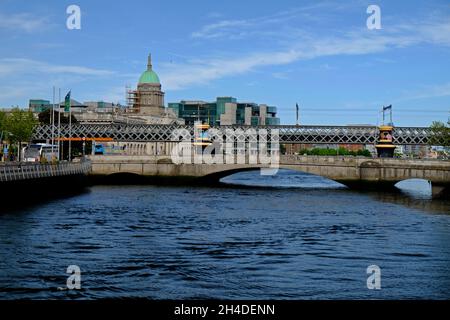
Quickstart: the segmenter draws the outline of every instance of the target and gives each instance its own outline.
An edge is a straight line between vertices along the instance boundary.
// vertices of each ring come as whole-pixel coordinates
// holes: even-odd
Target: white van
[[[35,144],[31,144],[24,149],[23,156],[23,161],[28,162],[40,162],[43,157],[49,162],[58,157],[59,153],[59,149],[58,145],[54,145],[42,143]]]

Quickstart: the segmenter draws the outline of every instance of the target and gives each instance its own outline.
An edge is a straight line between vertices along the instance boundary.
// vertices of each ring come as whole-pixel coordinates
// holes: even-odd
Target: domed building
[[[165,111],[164,104],[164,93],[161,89],[161,84],[158,75],[154,72],[152,68],[151,56],[149,53],[147,66],[147,70],[143,72],[139,79],[136,91],[132,92],[132,107],[135,112],[141,115],[146,115],[159,116],[164,115]]]
[[[127,96],[128,112],[132,112],[129,117],[141,119],[147,123],[161,124],[180,123],[180,124],[184,123],[184,119],[178,119],[175,114],[171,109],[166,109],[164,105],[164,93],[161,89],[160,79],[152,67],[151,55],[149,53],[147,65],[147,70],[144,71],[140,77],[137,85],[137,89],[129,91]]]

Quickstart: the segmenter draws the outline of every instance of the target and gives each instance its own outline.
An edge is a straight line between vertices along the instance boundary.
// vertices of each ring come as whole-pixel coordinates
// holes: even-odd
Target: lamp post
[[[84,136],[82,139],[82,149],[83,159],[85,156],[85,151],[86,139]]]

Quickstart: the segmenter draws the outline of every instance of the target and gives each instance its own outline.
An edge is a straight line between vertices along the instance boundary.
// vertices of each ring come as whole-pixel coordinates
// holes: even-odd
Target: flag
[[[299,107],[297,102],[296,104],[296,123],[298,124],[299,111]]]
[[[392,109],[392,105],[388,105],[390,106],[383,106],[383,111],[390,109]]]
[[[65,107],[64,111],[66,112],[70,112],[70,101],[71,91],[69,91],[65,97]]]

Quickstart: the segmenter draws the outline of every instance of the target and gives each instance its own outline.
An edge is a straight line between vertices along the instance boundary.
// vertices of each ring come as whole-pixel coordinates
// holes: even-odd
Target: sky
[[[53,86],[61,88],[63,96],[69,89],[77,101],[104,101],[125,103],[125,86],[136,87],[139,76],[146,68],[147,55],[151,51],[154,69],[160,77],[166,103],[182,100],[197,100],[214,101],[217,96],[234,96],[240,101],[262,103],[277,106],[281,124],[296,124],[295,103],[300,105],[300,124],[318,125],[381,124],[381,107],[392,104],[394,124],[398,126],[428,126],[433,121],[448,121],[450,106],[450,0],[412,1],[368,1],[230,0],[151,1],[55,0],[0,0],[0,107],[7,108],[14,106],[27,107],[29,98],[52,99]],[[69,16],[66,12],[68,5],[78,5],[81,10],[81,29],[69,30],[65,24]],[[381,29],[368,29],[366,21],[372,14],[367,12],[368,5],[377,5],[380,9]]]

